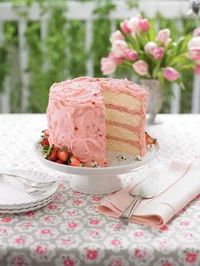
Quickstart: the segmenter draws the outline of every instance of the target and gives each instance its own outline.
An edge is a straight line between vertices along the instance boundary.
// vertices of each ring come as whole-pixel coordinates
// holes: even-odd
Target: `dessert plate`
[[[158,143],[150,147],[144,157],[132,157],[125,154],[114,153],[110,152],[108,155],[109,166],[105,167],[99,167],[95,168],[89,167],[77,167],[66,165],[61,164],[50,161],[44,158],[41,146],[38,140],[34,145],[35,151],[37,156],[42,162],[46,166],[52,169],[62,172],[66,174],[71,174],[70,183],[71,188],[77,191],[88,194],[108,194],[121,189],[122,185],[121,179],[118,175],[127,173],[131,171],[135,171],[140,168],[151,162],[153,158],[155,158],[158,153],[159,149]]]
[[[51,185],[47,191],[38,196],[35,196],[28,194],[25,192],[23,184],[15,180],[4,177],[0,177],[0,213],[3,213],[12,211],[12,213],[17,210],[22,212],[26,209],[39,208],[45,205],[52,200],[55,195],[57,188],[57,184]],[[46,181],[46,182],[54,180],[53,177],[49,176],[45,173],[37,171],[30,169],[9,169],[9,172],[25,176],[27,179],[29,178],[33,180],[39,181]]]
[[[40,202],[35,203],[37,204],[28,205],[30,206],[25,206],[21,205],[21,207],[15,209],[14,205],[13,208],[8,209],[4,208],[6,209],[0,209],[0,213],[3,214],[13,214],[22,213],[35,210],[39,209],[45,206],[50,203],[54,199],[55,195],[54,193],[52,196],[45,200]]]

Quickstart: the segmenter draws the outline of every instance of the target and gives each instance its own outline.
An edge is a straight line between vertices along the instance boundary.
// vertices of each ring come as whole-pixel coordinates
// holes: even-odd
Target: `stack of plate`
[[[31,195],[27,193],[24,189],[24,185],[18,181],[12,179],[12,178],[0,176],[0,213],[9,213],[7,214],[20,213],[38,209],[46,205],[52,201],[56,193],[57,186],[56,182],[54,185],[49,186],[49,188],[46,192],[39,195]],[[12,173],[22,175],[26,178],[37,181],[44,181],[46,182],[56,180],[52,177],[42,172],[34,171],[30,169],[26,170],[16,169],[9,169],[9,173]]]

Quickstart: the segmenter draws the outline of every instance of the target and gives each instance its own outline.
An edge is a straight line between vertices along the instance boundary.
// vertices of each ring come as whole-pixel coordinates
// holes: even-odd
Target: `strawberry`
[[[68,151],[66,147],[64,147],[62,148],[57,151],[57,155],[58,159],[64,162],[66,162],[68,159]]]
[[[146,143],[147,145],[151,144],[149,145],[154,144],[155,144],[156,140],[156,139],[153,138],[146,132],[145,131]]]
[[[49,146],[49,142],[47,138],[43,138],[40,143],[42,146]]]
[[[47,139],[49,136],[48,129],[43,130],[42,132]]]
[[[62,164],[66,163],[65,162],[59,159],[58,160],[57,158],[56,163]]]
[[[53,148],[49,156],[48,155],[48,160],[52,161],[56,161],[58,159],[57,155],[58,147],[53,147]]]
[[[72,155],[69,160],[69,165],[72,166],[82,166],[82,164],[79,159],[78,157]]]

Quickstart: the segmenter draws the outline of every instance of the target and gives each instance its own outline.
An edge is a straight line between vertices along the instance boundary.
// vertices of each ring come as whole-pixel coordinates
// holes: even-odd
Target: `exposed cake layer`
[[[127,154],[134,155],[138,155],[140,153],[140,149],[137,147],[131,144],[115,140],[107,139],[107,149],[110,150],[117,152],[120,152],[122,154],[126,153]]]
[[[132,96],[128,94],[118,92],[118,93],[112,91],[108,91],[104,90],[102,94],[104,98],[104,101],[107,107],[109,104],[109,106],[113,105],[114,106],[118,106],[119,109],[121,107],[119,106],[126,108],[127,111],[127,109],[130,111],[139,112],[141,108],[142,104],[141,100],[137,99]]]
[[[131,125],[133,127],[138,128],[140,125],[141,120],[141,116],[137,115],[133,115],[129,113],[125,112],[122,112],[114,109],[106,108],[105,112],[106,114],[106,120],[109,121],[117,122],[122,124]]]
[[[146,150],[145,139],[145,133],[144,124],[146,112],[146,104],[147,96],[144,90],[140,89],[140,94],[138,98],[137,94],[137,90],[136,93],[134,90],[128,93],[126,92],[127,87],[127,83],[125,83],[126,88],[122,94],[123,90],[119,88],[114,92],[112,89],[111,91],[107,90],[107,85],[105,85],[106,81],[104,81],[103,93],[106,110],[107,134],[107,138],[117,141],[114,147],[114,151],[117,151],[126,153],[127,149],[127,145],[125,150],[121,150],[123,146],[119,143],[123,142],[131,144],[130,150],[131,152],[131,148],[135,147],[134,151],[139,152],[136,154],[144,155]],[[107,148],[111,151],[113,148],[113,143],[110,147],[108,143]],[[122,85],[119,81],[119,84],[115,83],[118,87]],[[135,92],[137,97],[133,96]],[[143,90],[143,94],[141,93]]]
[[[107,131],[107,135],[114,136],[114,137],[118,137],[119,135],[123,138],[129,139],[134,141],[138,141],[139,143],[139,138],[137,132],[136,134],[133,130],[129,130],[125,128],[124,128],[121,126],[117,126],[110,124],[112,125],[107,124],[106,127]]]

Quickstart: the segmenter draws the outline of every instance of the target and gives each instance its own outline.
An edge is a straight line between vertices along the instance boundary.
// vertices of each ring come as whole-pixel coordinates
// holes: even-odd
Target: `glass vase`
[[[163,91],[161,86],[159,80],[155,79],[141,79],[141,84],[143,88],[147,90],[149,94],[147,111],[148,111],[149,116],[148,119],[148,123],[151,124],[157,124],[156,116],[160,111],[162,107],[163,103]]]

